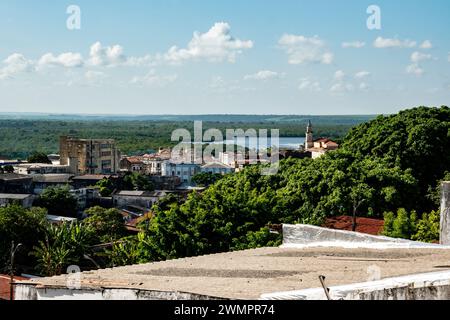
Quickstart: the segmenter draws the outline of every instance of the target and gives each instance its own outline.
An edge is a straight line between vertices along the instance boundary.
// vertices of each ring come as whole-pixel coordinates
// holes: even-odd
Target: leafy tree
[[[414,194],[410,194],[410,201],[415,209],[421,211],[428,211],[434,209],[434,203],[429,198],[422,196],[436,187],[437,181],[443,177],[446,171],[449,171],[450,153],[450,108],[444,106],[440,108],[433,108],[421,107],[403,111],[395,115],[387,116],[381,116],[374,120],[356,127],[350,131],[344,141],[342,148],[351,152],[361,159],[371,157],[378,159],[384,159],[403,170],[409,170],[414,177],[418,181],[417,190]]]
[[[99,189],[100,194],[105,197],[110,196],[116,190],[127,190],[150,191],[154,191],[154,186],[148,177],[137,172],[132,173],[127,173],[123,176],[118,178],[106,178],[99,181],[96,185]]]
[[[195,175],[192,179],[193,182],[200,186],[204,186],[207,187],[214,183],[223,178],[223,174],[214,174],[209,172],[205,172],[203,173],[199,173]]]
[[[99,187],[99,192],[102,197],[107,197],[111,196],[114,191],[116,187],[116,185],[112,179],[105,178],[97,182],[96,186]]]
[[[100,243],[112,242],[118,240],[126,235],[126,231],[123,217],[119,210],[115,209],[106,209],[98,206],[89,209],[84,212],[88,215],[88,218],[83,221],[83,225],[88,228],[90,228],[95,236],[95,242]]]
[[[79,223],[74,222],[72,223],[65,223],[61,225],[50,225],[46,230],[45,240],[40,241],[31,253],[37,260],[36,270],[46,276],[53,276],[62,274],[69,265],[74,264],[80,265],[86,254],[92,238],[92,231]]]
[[[72,217],[77,217],[77,208],[78,204],[76,199],[70,192],[69,187],[49,187],[41,194],[37,202],[39,206],[43,207],[47,209],[49,214],[54,215]]]
[[[118,189],[123,190],[129,190],[148,191],[152,191],[154,190],[154,186],[152,182],[148,179],[148,177],[137,172],[132,172],[134,173],[126,173],[121,182],[119,182],[119,186]]]
[[[436,208],[440,207],[441,203],[441,188],[442,182],[446,181],[450,181],[450,171],[449,171],[445,173],[443,178],[438,181],[437,180],[436,187],[433,188],[432,186],[429,187],[429,191],[427,197],[434,205],[435,209]]]
[[[106,252],[109,262],[109,266],[112,267],[123,266],[141,263],[151,260],[147,255],[149,251],[145,248],[149,246],[148,241],[144,233],[140,233],[135,237],[131,237],[125,238],[120,241],[114,243],[111,249]]]
[[[48,164],[52,164],[52,163],[49,159],[45,153],[41,152],[34,152],[27,158],[28,163],[39,163]]]
[[[14,173],[14,167],[10,165],[6,165],[4,166],[0,166],[0,173]]]
[[[243,250],[259,248],[268,246],[271,247],[280,246],[282,242],[282,236],[278,234],[271,234],[269,228],[265,227],[258,231],[252,232],[248,232],[244,239],[234,239],[233,244],[232,250]]]
[[[26,209],[18,205],[12,205],[5,207],[0,207],[0,270],[7,264],[11,247],[11,243],[13,240],[16,244],[20,243],[23,245],[17,253],[17,257],[16,258],[17,264],[23,264],[28,265],[33,263],[27,255],[27,254],[43,237],[48,223],[46,219],[46,209],[36,208]]]

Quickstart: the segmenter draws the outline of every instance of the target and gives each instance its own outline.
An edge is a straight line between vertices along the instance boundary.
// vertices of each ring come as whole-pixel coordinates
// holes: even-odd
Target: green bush
[[[409,214],[405,209],[401,208],[402,209],[398,209],[396,215],[392,212],[385,213],[385,223],[383,231],[383,235],[395,238],[411,239],[412,235],[416,233],[417,223],[417,214],[414,210]]]
[[[439,240],[440,234],[440,211],[433,211],[429,214],[424,214],[420,220],[417,225],[417,233],[412,236],[412,240],[420,241],[425,242],[435,242]]]
[[[411,239],[412,240],[426,242],[434,242],[439,240],[439,236],[440,218],[439,211],[432,211],[430,214],[424,213],[419,221],[415,210],[409,213],[404,209],[398,209],[397,213],[388,212],[384,214],[384,224],[383,235],[395,238]]]

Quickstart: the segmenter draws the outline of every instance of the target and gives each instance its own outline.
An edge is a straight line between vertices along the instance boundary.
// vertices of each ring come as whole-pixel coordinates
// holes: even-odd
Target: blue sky
[[[1,0],[0,8],[0,112],[179,114],[360,114],[389,113],[419,105],[448,105],[450,98],[450,4],[448,0],[414,1],[350,0],[282,1],[268,0],[224,1],[188,0],[72,1],[50,0]],[[69,30],[65,24],[69,16],[66,12],[69,5],[77,5],[81,10],[81,30]],[[365,22],[369,16],[366,11],[369,5],[377,5],[381,10],[381,30],[369,30]]]

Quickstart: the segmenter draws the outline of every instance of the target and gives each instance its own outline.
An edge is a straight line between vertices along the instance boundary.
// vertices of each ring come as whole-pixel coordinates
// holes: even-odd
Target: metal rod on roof
[[[10,300],[12,301],[14,298],[13,292],[14,290],[14,262],[15,254],[17,251],[22,245],[21,243],[17,244],[17,246],[16,247],[14,241],[12,241],[11,243],[11,247],[10,266]]]
[[[320,274],[319,279],[324,290],[326,296],[328,300],[332,300],[331,296],[330,295],[330,289],[326,286],[325,281],[326,277],[322,275],[321,276]]]

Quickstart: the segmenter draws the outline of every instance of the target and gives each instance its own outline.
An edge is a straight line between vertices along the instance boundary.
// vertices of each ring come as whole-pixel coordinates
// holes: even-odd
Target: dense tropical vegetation
[[[203,127],[206,130],[210,128],[217,128],[225,134],[226,129],[280,129],[280,135],[284,137],[303,137],[308,119],[313,119],[316,136],[325,136],[338,139],[344,136],[355,125],[373,118],[373,116],[361,116],[285,117],[275,116],[271,117],[245,116],[213,116],[209,117],[201,116],[170,118],[160,118],[132,117],[128,119],[91,118],[65,117],[32,117],[20,118],[14,117],[10,118],[0,115],[0,157],[16,159],[26,159],[35,149],[44,154],[57,153],[59,148],[59,135],[70,135],[82,138],[111,138],[116,140],[119,148],[124,154],[135,154],[150,153],[162,147],[170,147],[176,145],[171,140],[171,134],[175,129],[182,128],[189,129],[193,135],[193,120],[204,120]]]
[[[384,116],[356,127],[345,137],[341,148],[318,159],[282,159],[277,175],[261,176],[260,166],[251,166],[239,173],[223,176],[212,182],[209,177],[198,176],[209,186],[203,193],[193,192],[184,200],[174,196],[169,196],[154,206],[152,219],[147,223],[140,225],[141,231],[137,236],[125,237],[121,227],[119,213],[96,207],[87,211],[89,218],[79,224],[59,227],[73,239],[84,239],[82,244],[77,241],[60,241],[64,238],[52,229],[38,228],[28,240],[22,236],[30,231],[30,224],[7,226],[0,220],[0,239],[3,252],[7,251],[8,244],[12,237],[17,241],[25,241],[28,248],[33,248],[35,264],[43,274],[59,273],[68,264],[82,258],[81,253],[93,255],[95,261],[102,261],[103,265],[114,266],[265,246],[278,245],[281,239],[279,235],[271,232],[268,225],[283,223],[304,223],[320,225],[329,216],[356,214],[362,216],[385,218],[386,222],[384,234],[423,241],[435,241],[439,224],[438,185],[441,180],[450,177],[450,113],[449,107],[433,108],[420,107],[391,116]],[[23,211],[17,219],[23,222],[29,215],[37,225],[42,225],[42,208]],[[113,242],[112,247],[100,254],[90,251],[92,247],[80,247],[80,245],[93,245],[103,242]],[[11,222],[19,207],[9,207],[0,212],[9,216],[4,222]],[[107,189],[112,187],[106,179],[101,186]]]

